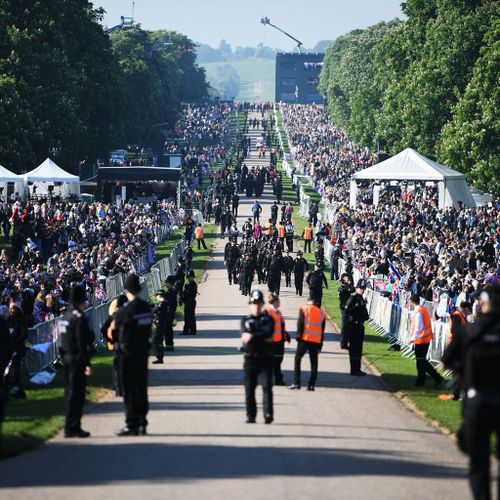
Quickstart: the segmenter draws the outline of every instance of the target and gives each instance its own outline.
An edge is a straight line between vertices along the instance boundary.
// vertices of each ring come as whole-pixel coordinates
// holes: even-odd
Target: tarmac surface
[[[122,401],[114,397],[91,408],[83,418],[83,427],[93,434],[86,440],[66,440],[60,435],[35,451],[0,463],[0,499],[44,500],[105,498],[122,500],[143,498],[154,499],[297,499],[470,499],[466,475],[466,461],[452,441],[407,409],[387,391],[376,376],[350,377],[347,352],[339,349],[339,339],[332,324],[327,326],[327,338],[319,362],[319,374],[316,392],[291,391],[284,387],[274,387],[275,423],[265,426],[260,406],[256,424],[245,424],[242,355],[238,352],[240,319],[248,312],[247,298],[240,295],[237,285],[229,286],[223,262],[224,239],[219,239],[199,292],[197,311],[198,333],[196,337],[175,337],[175,353],[167,353],[165,365],[150,365],[150,405],[148,437],[118,438],[112,433],[124,423]],[[295,340],[297,312],[307,297],[295,297],[295,289],[282,287],[281,296],[288,331]],[[287,384],[292,382],[293,358],[296,341],[287,347],[283,365]],[[249,214],[252,201],[241,197],[239,226]],[[266,186],[266,193],[260,200],[267,216],[273,198]],[[307,381],[310,361],[305,357],[302,364],[303,386]],[[258,164],[258,159],[252,158],[247,164]],[[180,323],[175,332],[183,330]]]

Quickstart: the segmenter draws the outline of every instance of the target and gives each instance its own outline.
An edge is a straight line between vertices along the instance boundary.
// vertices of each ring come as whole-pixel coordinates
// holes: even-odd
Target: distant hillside
[[[275,79],[275,63],[274,59],[267,59],[251,57],[243,60],[224,62],[200,63],[200,66],[206,68],[208,82],[222,94],[228,93],[220,88],[220,75],[223,67],[229,64],[239,76],[239,85],[240,89],[239,94],[234,96],[237,101],[274,101]]]

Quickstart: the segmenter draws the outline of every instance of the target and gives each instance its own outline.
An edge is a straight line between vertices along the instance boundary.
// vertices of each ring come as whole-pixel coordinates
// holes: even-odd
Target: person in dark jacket
[[[12,350],[10,342],[10,337],[7,323],[3,316],[0,316],[0,438],[1,436],[1,429],[4,416],[4,408],[6,397],[4,374],[10,362],[12,354]]]
[[[366,305],[366,302],[363,296],[368,284],[365,279],[360,279],[357,284],[355,290],[348,299],[344,309],[345,327],[348,331],[349,345],[350,375],[355,376],[363,376],[367,374],[361,370],[361,362],[363,349],[364,333],[364,322],[368,320],[369,316]]]
[[[59,329],[61,336],[61,344],[60,353],[63,359],[65,376],[65,397],[66,413],[65,424],[65,438],[77,437],[82,438],[90,437],[90,433],[82,429],[81,420],[85,401],[86,379],[92,373],[90,363],[93,352],[93,344],[95,337],[84,312],[86,305],[86,292],[84,286],[76,285],[71,289],[70,296],[71,308],[64,314],[59,322]]]
[[[197,287],[195,280],[195,274],[193,270],[191,270],[188,275],[188,282],[184,288],[182,298],[184,305],[184,326],[182,335],[196,335],[197,333],[195,311],[196,307]]]
[[[349,341],[349,332],[347,328],[346,328],[345,309],[348,300],[355,290],[351,282],[350,277],[347,273],[343,273],[341,279],[342,284],[338,292],[340,311],[341,309],[342,317],[341,338],[340,345],[342,349],[348,349]]]
[[[296,290],[296,295],[302,296],[303,290],[303,285],[305,272],[310,268],[307,262],[303,257],[303,253],[299,250],[297,253],[297,257],[294,261],[294,282]]]
[[[500,459],[500,287],[490,286],[481,293],[481,308],[477,322],[457,330],[452,342],[445,351],[442,358],[444,366],[459,373],[461,377],[460,387],[462,392],[463,408],[463,423],[458,435],[458,442],[460,449],[469,455],[469,482],[475,499],[491,499],[490,471],[491,435],[496,432],[497,456]],[[500,481],[497,487],[497,498],[500,498]]]
[[[325,276],[322,270],[321,263],[316,263],[314,270],[309,273],[306,279],[306,283],[308,284],[309,288],[309,299],[316,303],[318,307],[321,307],[323,291],[323,287],[328,289],[328,284]]]
[[[160,290],[156,295],[158,298],[158,302],[153,311],[154,320],[156,328],[153,343],[156,349],[156,359],[152,364],[162,364],[165,350],[170,351],[174,351],[173,327],[177,305],[175,293],[173,289],[175,279],[171,274],[166,281],[167,287],[167,291]]]
[[[147,430],[148,396],[147,390],[148,374],[148,359],[153,316],[150,305],[139,297],[141,287],[138,275],[132,274],[127,277],[125,284],[126,295],[128,299],[127,304],[120,309],[112,323],[111,327],[116,333],[118,340],[120,354],[122,383],[123,387],[126,418],[126,425],[114,433],[119,436],[130,436],[145,435]]]
[[[28,336],[27,328],[24,314],[21,307],[17,303],[12,303],[9,308],[8,325],[10,336],[11,347],[14,354],[12,360],[11,372],[12,376],[12,386],[8,395],[14,399],[25,399],[25,394],[21,382],[21,367],[26,351],[26,343]]]
[[[241,340],[244,353],[244,365],[247,423],[255,423],[257,414],[257,408],[255,396],[255,391],[260,376],[263,389],[264,420],[266,424],[272,423],[274,418],[273,409],[273,396],[272,392],[273,380],[273,353],[272,340],[274,328],[274,319],[264,312],[264,296],[260,290],[255,290],[249,294],[250,315],[243,317],[241,323]]]
[[[108,349],[114,352],[112,371],[112,381],[116,396],[123,397],[123,392],[121,383],[120,366],[120,361],[118,347],[118,339],[110,327],[112,322],[118,311],[127,301],[126,295],[121,294],[112,301],[108,309],[108,318],[102,326],[101,328],[101,332],[108,345]]]

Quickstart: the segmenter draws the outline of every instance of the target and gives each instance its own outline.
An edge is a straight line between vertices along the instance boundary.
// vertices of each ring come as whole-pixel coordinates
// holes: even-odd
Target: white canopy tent
[[[355,209],[357,196],[357,180],[390,181],[418,181],[422,182],[433,181],[439,183],[439,201],[438,205],[440,209],[454,206],[458,208],[458,202],[462,202],[466,206],[472,207],[476,206],[464,174],[451,169],[425,157],[411,148],[407,148],[398,154],[380,163],[354,174],[350,184],[350,207]],[[378,201],[378,196],[374,196],[374,201]]]
[[[8,183],[14,183],[14,193],[19,193],[19,195],[22,195],[24,187],[24,181],[22,176],[17,175],[0,165],[0,199],[7,199]]]
[[[28,183],[33,183],[37,194],[46,195],[49,193],[49,186],[54,186],[53,191],[53,195],[59,195],[63,197],[67,197],[73,195],[80,197],[80,178],[65,171],[53,162],[51,159],[47,158],[44,162],[32,171],[27,173],[23,176],[25,184],[28,188]]]

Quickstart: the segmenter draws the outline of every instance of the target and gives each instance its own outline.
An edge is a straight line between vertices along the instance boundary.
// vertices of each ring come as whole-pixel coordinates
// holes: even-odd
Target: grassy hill
[[[240,76],[240,94],[234,98],[238,101],[274,101],[275,85],[275,61],[269,59],[250,58],[237,61],[228,62]],[[199,64],[206,69],[209,82],[212,74],[215,72],[217,67],[229,64],[225,62],[219,63],[211,63]]]

